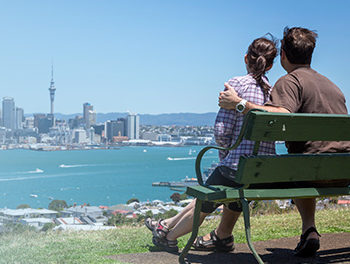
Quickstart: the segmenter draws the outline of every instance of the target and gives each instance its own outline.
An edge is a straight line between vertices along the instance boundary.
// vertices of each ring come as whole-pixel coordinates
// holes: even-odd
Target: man
[[[219,100],[219,106],[226,109],[235,109],[245,113],[252,109],[259,108],[270,112],[291,113],[314,113],[347,114],[344,96],[338,87],[325,77],[315,71],[310,67],[313,51],[315,47],[317,35],[316,33],[305,28],[294,27],[296,28],[285,28],[284,36],[281,42],[280,61],[283,68],[287,71],[287,75],[280,78],[276,83],[272,91],[270,99],[264,106],[260,106],[247,101],[240,98],[235,91],[229,84],[225,83],[226,90],[220,93]],[[306,257],[314,255],[319,248],[319,234],[316,229],[315,220],[315,199],[295,199],[294,201],[301,216],[302,224],[302,233],[300,241],[295,250],[295,255]],[[287,142],[288,153],[314,153],[337,152],[350,152],[350,142]],[[222,239],[231,235],[235,223],[239,215],[231,213],[229,209],[225,208],[223,217],[219,226],[215,231],[218,238]],[[206,235],[202,240],[210,242],[210,235]],[[346,185],[350,183],[340,183]]]

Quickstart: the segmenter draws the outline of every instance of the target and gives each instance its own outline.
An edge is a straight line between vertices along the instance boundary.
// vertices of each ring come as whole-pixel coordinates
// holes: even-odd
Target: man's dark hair
[[[311,64],[312,54],[316,44],[317,33],[308,29],[299,27],[295,27],[291,28],[286,27],[284,30],[284,36],[281,42],[281,49],[285,52],[286,56],[290,63],[295,64]]]

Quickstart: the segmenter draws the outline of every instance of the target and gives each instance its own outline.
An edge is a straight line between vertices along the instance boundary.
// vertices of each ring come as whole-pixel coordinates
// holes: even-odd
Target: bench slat
[[[346,187],[336,187],[332,188],[301,188],[279,189],[247,189],[243,190],[244,196],[246,198],[249,200],[271,200],[278,199],[301,198],[324,197],[344,195],[350,195],[350,188]],[[230,200],[239,199],[239,190],[225,186],[213,186],[219,189],[218,191],[214,191],[210,189],[206,188],[202,186],[190,186],[192,187],[187,187],[186,194],[200,199],[205,201],[209,201],[224,202]]]
[[[244,138],[255,141],[350,141],[350,115],[313,114],[287,114],[252,111],[247,115],[248,121],[247,126],[247,130]]]
[[[350,179],[350,153],[346,153],[342,154],[311,154],[268,156],[241,156],[236,177],[236,182],[247,184],[258,183],[281,182],[312,181],[342,179]]]

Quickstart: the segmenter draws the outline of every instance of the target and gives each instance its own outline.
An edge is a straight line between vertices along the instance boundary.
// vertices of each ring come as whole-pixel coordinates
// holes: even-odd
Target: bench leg
[[[244,219],[245,229],[246,237],[248,245],[258,263],[260,264],[264,264],[264,263],[256,251],[253,245],[251,240],[250,223],[250,219],[249,204],[247,200],[245,199],[241,199],[242,206]]]
[[[189,249],[190,251],[191,246],[195,240],[198,234],[199,225],[201,208],[202,206],[202,201],[198,199],[196,199],[196,203],[195,208],[193,222],[192,232],[191,236],[188,241],[185,247],[182,251],[179,257],[179,263],[186,263],[185,258],[187,256]]]

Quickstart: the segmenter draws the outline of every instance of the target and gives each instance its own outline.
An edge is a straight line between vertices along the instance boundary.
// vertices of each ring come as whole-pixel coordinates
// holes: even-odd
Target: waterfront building
[[[23,129],[24,114],[24,110],[21,108],[16,107],[16,129]]]
[[[123,118],[118,118],[117,121],[117,135],[119,136],[123,136],[121,137],[127,136],[127,119]]]
[[[127,135],[129,139],[139,139],[139,115],[135,114],[133,114],[129,113],[127,117]]]
[[[34,117],[30,116],[32,117],[25,117],[24,124],[24,128],[31,129],[33,129],[35,127],[34,124]]]
[[[158,139],[158,134],[153,132],[144,132],[142,135],[142,139],[146,140],[157,141]]]
[[[118,136],[118,121],[116,120],[108,120],[105,124],[105,136],[107,140],[107,141],[112,142],[113,138],[113,137]]]
[[[0,127],[0,144],[5,144],[6,140],[6,128],[2,127]]]
[[[77,129],[75,130],[74,131],[74,143],[82,144],[86,144],[87,142],[87,135],[85,130],[81,129]]]
[[[93,108],[93,107],[94,106],[89,103],[84,103],[83,106],[83,116],[85,124],[85,128],[88,129],[90,129],[90,127],[96,124],[96,113]]]
[[[158,136],[158,140],[161,142],[167,142],[171,141],[172,137],[170,135],[166,134],[161,134]]]
[[[16,128],[16,123],[15,104],[14,99],[10,97],[4,97],[2,103],[2,117],[3,127],[7,128],[12,130]]]

